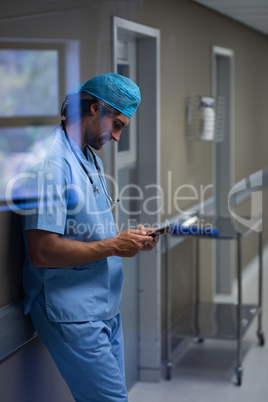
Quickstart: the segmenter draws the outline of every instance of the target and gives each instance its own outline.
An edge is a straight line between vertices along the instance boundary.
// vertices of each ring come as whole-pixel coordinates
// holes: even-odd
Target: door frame
[[[212,171],[214,195],[215,211],[215,216],[230,216],[228,205],[228,198],[229,192],[234,184],[234,52],[233,50],[217,46],[212,46],[212,96],[216,97],[221,95],[224,99],[225,107],[225,117],[224,138],[224,142],[215,142],[213,145],[213,158]],[[214,241],[213,254],[214,278],[213,291],[214,295],[219,294],[231,294],[234,276],[233,247],[232,242]]]
[[[113,31],[112,36],[113,40],[112,61],[113,71],[117,72],[117,39],[135,38],[137,45],[137,68],[138,84],[141,90],[142,101],[137,113],[137,134],[138,138],[137,157],[138,183],[141,188],[146,199],[151,199],[155,213],[149,214],[141,207],[140,223],[145,223],[149,225],[160,225],[161,219],[161,208],[159,194],[161,171],[160,160],[160,30],[114,16],[112,22]],[[160,381],[161,377],[161,252],[160,247],[156,247],[151,253],[140,252],[138,263],[138,327],[139,338],[138,343],[139,354],[138,363],[138,377],[140,381]],[[113,176],[117,184],[118,175],[117,156],[117,147],[114,143],[113,152]],[[115,210],[115,219],[117,223],[117,214]]]

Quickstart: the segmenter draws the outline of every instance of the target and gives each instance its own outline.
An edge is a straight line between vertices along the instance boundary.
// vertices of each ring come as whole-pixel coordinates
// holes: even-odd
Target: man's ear
[[[97,103],[92,103],[90,107],[91,114],[93,115],[99,111],[99,104]]]

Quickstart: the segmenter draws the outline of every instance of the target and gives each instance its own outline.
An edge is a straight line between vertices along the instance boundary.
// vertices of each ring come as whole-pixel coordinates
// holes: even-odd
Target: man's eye
[[[114,121],[114,126],[116,129],[120,129],[121,127],[121,123],[116,121]]]

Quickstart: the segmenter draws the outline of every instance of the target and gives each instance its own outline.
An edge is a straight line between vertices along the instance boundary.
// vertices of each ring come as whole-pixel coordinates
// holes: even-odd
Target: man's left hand
[[[150,251],[154,248],[155,248],[157,244],[159,241],[159,235],[157,235],[153,237],[153,241],[151,243],[145,242],[141,249],[141,250],[146,251]],[[141,223],[139,226],[138,224],[138,229],[142,230],[142,231],[146,232],[146,235],[150,234],[154,232],[154,229],[149,228],[145,228]]]

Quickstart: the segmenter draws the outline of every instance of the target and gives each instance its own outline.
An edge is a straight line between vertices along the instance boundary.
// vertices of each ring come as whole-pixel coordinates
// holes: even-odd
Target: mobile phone
[[[153,237],[161,234],[167,233],[173,225],[171,224],[164,226],[154,231],[154,232],[150,234],[148,235]]]

